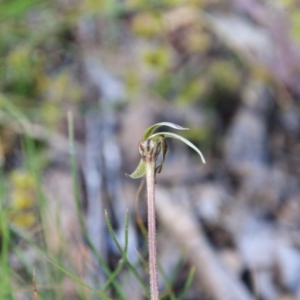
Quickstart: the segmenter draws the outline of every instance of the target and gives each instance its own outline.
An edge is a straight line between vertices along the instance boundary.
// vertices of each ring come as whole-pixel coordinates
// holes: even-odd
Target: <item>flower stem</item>
[[[151,300],[159,300],[158,281],[157,261],[156,242],[156,230],[155,207],[155,161],[146,161],[146,170],[147,192],[148,216],[148,232],[149,254],[149,264],[150,286]]]

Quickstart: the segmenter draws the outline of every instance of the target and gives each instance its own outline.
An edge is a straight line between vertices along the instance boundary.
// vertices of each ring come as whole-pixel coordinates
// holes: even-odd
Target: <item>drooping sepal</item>
[[[146,174],[146,166],[145,162],[141,159],[138,166],[133,173],[129,174],[126,173],[125,175],[134,179],[139,178]]]

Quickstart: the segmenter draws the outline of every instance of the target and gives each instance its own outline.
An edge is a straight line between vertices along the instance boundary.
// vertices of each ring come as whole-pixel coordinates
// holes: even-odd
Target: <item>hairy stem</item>
[[[158,283],[157,259],[156,244],[156,230],[155,207],[155,161],[146,161],[146,173],[147,187],[148,221],[148,226],[149,260],[149,266],[150,284],[151,300],[159,300]]]

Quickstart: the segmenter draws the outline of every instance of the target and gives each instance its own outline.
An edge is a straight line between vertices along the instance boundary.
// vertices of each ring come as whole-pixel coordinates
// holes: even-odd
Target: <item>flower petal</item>
[[[141,159],[138,166],[134,172],[130,174],[128,174],[126,173],[125,175],[135,179],[138,178],[139,178],[146,174],[146,167],[145,162]]]
[[[153,125],[147,128],[144,132],[142,138],[144,140],[148,139],[155,131],[157,129],[162,126],[166,126],[179,130],[188,130],[188,128],[184,128],[176,124],[169,122],[162,122]]]
[[[159,135],[162,135],[168,138],[174,138],[180,140],[193,149],[199,154],[203,163],[205,163],[205,159],[203,155],[199,149],[193,144],[188,140],[183,137],[173,133],[167,132],[161,132],[153,134],[148,138],[151,138],[155,137]]]

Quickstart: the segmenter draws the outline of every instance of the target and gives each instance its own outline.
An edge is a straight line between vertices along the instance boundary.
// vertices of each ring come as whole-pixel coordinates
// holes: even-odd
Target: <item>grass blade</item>
[[[192,267],[190,271],[187,279],[183,288],[183,289],[178,298],[178,300],[184,300],[185,296],[193,281],[195,273],[195,267]]]
[[[117,268],[111,275],[108,279],[102,290],[105,291],[106,291],[111,284],[117,276],[122,269],[126,263],[126,262],[123,258],[122,260],[118,267]],[[125,233],[124,231],[125,239],[125,246],[124,251],[126,254],[127,256],[128,242],[128,228],[129,224],[128,211],[126,212],[125,221]]]
[[[0,221],[1,237],[0,260],[1,273],[0,288],[0,299],[14,299],[12,289],[10,277],[10,267],[8,261],[9,250],[10,244],[10,234],[7,219],[7,213],[4,207],[3,202],[4,202],[2,197],[0,200]],[[4,195],[3,190],[3,185],[1,182],[0,187],[1,195]]]
[[[128,266],[130,270],[134,275],[137,279],[141,285],[143,289],[145,294],[149,297],[149,293],[148,289],[143,281],[143,280],[136,270],[134,266],[130,263],[127,258],[127,254],[122,248],[117,239],[115,235],[110,221],[106,210],[105,212],[105,217],[109,232],[113,239],[113,240],[117,247],[121,255],[123,260],[125,261]],[[125,244],[125,248],[127,247]]]
[[[108,297],[102,292],[97,290],[85,283],[80,280],[75,276],[71,273],[57,264],[53,262],[53,261],[46,257],[45,257],[48,262],[49,262],[53,265],[59,270],[72,279],[72,280],[88,289],[94,293],[102,297],[101,298],[101,299],[106,300],[112,300],[112,299]]]

